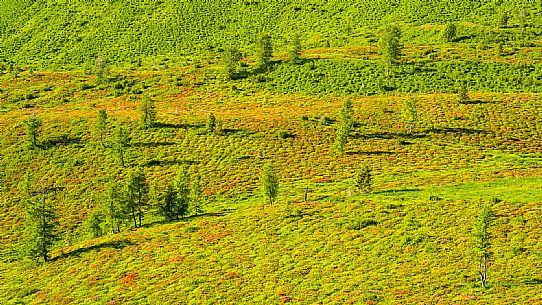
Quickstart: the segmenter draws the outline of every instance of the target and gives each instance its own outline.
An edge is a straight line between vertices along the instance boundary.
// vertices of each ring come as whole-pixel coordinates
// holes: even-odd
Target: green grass
[[[473,1],[302,1],[139,1],[70,1],[59,3],[46,1],[0,1],[0,304],[178,304],[541,304],[542,218],[540,206],[542,127],[540,1],[493,1],[481,4]],[[203,215],[191,215],[177,222],[165,222],[149,208],[139,229],[124,225],[121,233],[90,239],[83,222],[102,204],[106,179],[125,180],[128,168],[142,166],[150,183],[163,190],[182,166],[193,177],[199,174],[206,201]],[[59,215],[61,239],[53,248],[53,261],[39,264],[24,256],[25,213],[19,185],[25,172],[31,172],[39,184],[64,188],[53,200]],[[492,241],[487,290],[479,287],[471,230],[481,202],[488,203],[496,213],[491,231]],[[404,57],[385,77],[377,44],[382,26],[396,21],[403,31]],[[347,99],[353,103],[355,125],[342,156],[333,151],[340,107]],[[259,180],[264,163],[272,162],[281,183],[278,204],[270,208],[261,197]],[[244,54],[239,80],[225,81],[220,61],[222,48],[233,40]],[[272,33],[275,50],[271,69],[264,74],[254,64],[254,43],[262,32]],[[111,148],[114,125],[129,127],[131,140],[126,156],[127,168],[121,168]],[[140,129],[138,106],[146,96],[155,99],[159,125],[150,129]],[[368,165],[374,178],[372,193],[358,195],[352,179],[359,167]],[[31,150],[26,143],[24,120],[34,113],[44,122],[38,133],[40,146]],[[286,60],[287,42],[295,31],[303,40],[302,62],[294,65]],[[99,144],[94,127],[98,110],[105,109],[109,116],[104,148]],[[406,98],[415,98],[418,118],[410,135],[403,108]],[[439,31],[450,21],[458,22],[458,40],[443,44]],[[107,62],[107,74],[104,82],[96,80],[93,62],[101,55]],[[222,125],[223,133],[206,134],[204,125],[211,111]],[[470,102],[458,103],[457,89],[466,80]],[[508,27],[500,28],[495,24],[505,9],[512,16]],[[497,44],[502,43],[503,54],[497,54]],[[304,203],[305,188],[311,189]],[[523,7],[527,18],[520,19]]]

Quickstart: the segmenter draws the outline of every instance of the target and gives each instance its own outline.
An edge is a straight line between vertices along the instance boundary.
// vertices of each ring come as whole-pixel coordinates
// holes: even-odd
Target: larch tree
[[[231,80],[236,79],[241,58],[241,54],[236,46],[231,45],[226,47],[223,55],[222,60],[224,68],[224,72],[226,79]]]
[[[261,180],[262,192],[265,199],[272,206],[275,202],[278,195],[279,187],[279,182],[274,170],[272,164],[268,163],[264,165]]]
[[[403,106],[403,113],[406,123],[409,124],[409,133],[412,133],[414,124],[416,123],[418,119],[418,115],[417,111],[416,100],[412,97],[408,97],[410,98],[407,98]]]
[[[104,146],[103,141],[105,131],[106,133],[107,125],[107,114],[106,110],[102,109],[101,108],[98,112],[96,124],[96,130],[101,145]]]
[[[289,60],[294,63],[299,61],[301,54],[302,49],[301,42],[301,41],[298,34],[294,34],[291,39],[289,51]]]
[[[336,132],[335,146],[335,150],[340,154],[344,154],[344,148],[348,140],[348,138],[354,126],[353,111],[353,106],[351,102],[347,100],[344,103],[339,113],[340,117],[340,125],[338,125]]]
[[[124,207],[125,215],[134,222],[134,227],[141,227],[145,209],[147,208],[149,189],[144,172],[141,168],[137,167],[129,173],[125,187],[125,195],[126,197],[124,201],[125,205]]]
[[[401,36],[401,31],[399,27],[393,24],[387,26],[384,31],[384,32],[379,41],[379,47],[381,51],[382,57],[382,61],[387,75],[389,75],[389,71],[390,67],[398,63],[402,52],[402,46],[400,42]]]
[[[117,181],[111,178],[106,187],[102,209],[105,216],[105,221],[110,230],[112,234],[120,233],[120,228],[125,218],[124,214],[122,209],[124,205],[124,199],[125,199],[122,188]]]
[[[34,111],[29,118],[25,121],[27,139],[29,146],[33,148],[38,146],[38,131],[41,125],[42,125],[42,122],[36,115]]]
[[[259,67],[263,69],[268,69],[271,62],[272,55],[273,51],[272,45],[271,38],[268,34],[263,34],[265,35],[262,35],[258,42],[257,47],[257,56]]]
[[[490,228],[492,224],[493,212],[485,203],[481,203],[479,214],[474,224],[472,235],[474,243],[474,250],[477,256],[478,264],[478,274],[481,282],[481,286],[485,288],[487,284],[487,277],[488,261],[491,255],[490,249],[491,245],[491,239]]]
[[[146,97],[141,100],[140,109],[141,117],[140,119],[142,128],[146,129],[151,128],[155,125],[157,118],[157,113],[155,104],[153,100],[147,97]]]
[[[129,139],[128,132],[125,127],[120,124],[116,126],[115,133],[113,149],[115,153],[119,160],[121,166],[124,167],[125,165],[125,154],[130,141]]]
[[[26,203],[27,225],[28,240],[26,244],[29,256],[37,259],[42,258],[45,263],[51,258],[50,254],[51,248],[59,238],[58,230],[58,218],[55,207],[49,195],[55,192],[55,189],[40,188],[39,189],[31,193],[31,197],[27,197]]]

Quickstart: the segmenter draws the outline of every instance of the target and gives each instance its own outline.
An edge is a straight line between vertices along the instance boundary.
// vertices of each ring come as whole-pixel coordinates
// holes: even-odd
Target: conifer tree
[[[147,129],[152,127],[155,125],[157,117],[157,113],[154,101],[151,99],[147,97],[146,97],[142,99],[140,107],[142,128]]]
[[[55,207],[48,196],[52,191],[48,189],[41,188],[31,194],[33,196],[26,198],[27,230],[28,234],[27,245],[28,255],[33,258],[42,258],[46,263],[50,258],[51,248],[59,238],[58,230],[58,218]]]
[[[442,37],[445,42],[452,42],[456,37],[457,31],[457,27],[455,23],[447,23],[443,29],[441,33]]]
[[[222,60],[223,61],[225,77],[229,80],[233,80],[237,78],[237,72],[241,58],[241,54],[235,46],[231,45],[225,49]]]
[[[277,177],[274,171],[272,164],[268,163],[264,165],[261,180],[262,189],[263,195],[267,202],[271,205],[275,202],[278,195],[279,186],[279,182]]]
[[[208,117],[206,124],[206,130],[208,133],[212,133],[215,132],[216,126],[216,119],[213,113],[211,112]]]
[[[336,134],[335,147],[337,153],[342,154],[344,153],[344,148],[347,142],[348,137],[354,126],[353,111],[353,107],[351,102],[347,100],[344,103],[340,111],[340,120],[341,120],[340,124],[337,128]]]
[[[272,48],[271,37],[267,34],[262,35],[262,36],[258,42],[257,51],[257,57],[260,68],[267,69],[269,66],[271,61],[273,50]]]
[[[125,153],[127,148],[129,144],[129,140],[128,133],[124,126],[120,124],[116,126],[115,133],[114,143],[113,147],[114,151],[118,158],[122,167],[126,166],[125,165]]]
[[[364,166],[359,169],[354,178],[355,187],[357,188],[360,193],[368,193],[371,191],[372,181],[372,174],[370,169],[368,166]]]
[[[379,45],[382,55],[382,61],[387,74],[389,74],[389,68],[393,65],[397,64],[401,55],[402,51],[402,46],[400,43],[401,36],[401,32],[400,28],[394,25],[389,25],[385,28],[384,32],[379,41]]]
[[[29,142],[30,147],[37,147],[38,143],[38,130],[41,125],[42,125],[42,121],[38,118],[36,116],[34,111],[31,116],[25,121],[25,124],[27,128],[26,132],[27,136],[28,144]]]
[[[111,179],[106,186],[104,204],[102,208],[105,215],[105,221],[110,230],[112,234],[120,233],[120,228],[125,218],[122,209],[124,205],[124,195],[121,186],[115,180]]]
[[[98,134],[101,145],[104,146],[103,141],[103,137],[107,127],[107,114],[106,110],[102,109],[99,109],[96,124],[96,130]]]
[[[200,184],[200,176],[198,175],[194,177],[194,179],[191,184],[190,199],[192,210],[196,216],[203,213],[203,209],[204,197]]]
[[[418,118],[416,103],[416,101],[413,97],[409,97],[405,102],[403,108],[403,113],[406,121],[409,125],[409,133],[412,133],[413,127],[413,125],[417,122]]]
[[[124,209],[126,217],[133,221],[135,227],[141,227],[144,214],[148,201],[149,186],[148,186],[144,172],[141,168],[138,167],[131,171],[128,176],[125,187],[125,195],[126,197],[124,201],[125,204]]]
[[[487,205],[482,203],[480,207],[479,214],[474,224],[472,233],[474,241],[474,250],[478,258],[478,272],[480,279],[482,288],[485,288],[487,283],[487,275],[488,261],[491,254],[489,250],[491,246],[491,235],[489,231],[492,224],[493,212]]]
[[[298,34],[294,34],[292,37],[290,45],[289,54],[289,59],[290,61],[295,63],[295,62],[299,61],[301,54],[302,48],[300,39]]]

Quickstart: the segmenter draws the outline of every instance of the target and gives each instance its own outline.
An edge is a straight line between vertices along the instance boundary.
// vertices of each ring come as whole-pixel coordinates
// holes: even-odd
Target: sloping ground
[[[542,24],[541,0],[457,1],[400,1],[396,0],[354,1],[335,0],[331,1],[312,0],[308,1],[249,1],[245,0],[227,1],[184,1],[178,0],[156,1],[131,1],[123,0],[99,1],[1,0],[0,5],[0,60],[35,69],[71,67],[92,65],[99,55],[109,61],[126,63],[159,58],[169,60],[196,53],[200,56],[210,52],[215,53],[233,43],[250,52],[256,39],[264,32],[272,33],[277,46],[283,46],[294,33],[299,33],[308,46],[347,45],[360,40],[356,37],[367,28],[375,28],[393,22],[405,22],[417,25],[462,21],[496,27],[504,11],[508,12],[511,26],[518,29],[525,25],[529,28],[527,34],[533,36],[532,28]],[[482,36],[494,36],[490,31]]]
[[[98,240],[91,240],[55,251],[56,259],[49,264],[37,266],[12,262],[0,264],[0,298],[7,304],[50,303],[105,304],[173,304],[186,303],[209,304],[277,304],[281,303],[308,304],[541,304],[542,230],[537,190],[525,186],[541,185],[541,179],[524,179],[510,178],[487,183],[466,184],[461,186],[379,193],[360,197],[339,197],[318,190],[314,201],[303,203],[295,201],[287,205],[285,201],[274,207],[262,206],[253,200],[232,202],[237,208],[235,212],[225,211],[191,218],[181,222],[152,225]],[[471,198],[492,188],[491,194],[506,199],[492,206],[497,213],[492,230],[492,257],[489,267],[489,289],[479,289],[476,258],[470,251],[471,236],[470,229],[478,210],[478,201]],[[438,194],[441,200],[429,201],[429,194]],[[520,200],[509,196],[520,192],[524,195]],[[466,200],[456,200],[457,196],[465,196]]]

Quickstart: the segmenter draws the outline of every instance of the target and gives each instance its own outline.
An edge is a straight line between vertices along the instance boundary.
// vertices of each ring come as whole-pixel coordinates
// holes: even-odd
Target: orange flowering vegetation
[[[358,304],[485,301],[498,302],[502,286],[515,302],[541,300],[531,286],[539,280],[529,272],[539,264],[541,228],[536,191],[542,174],[538,164],[541,151],[540,96],[535,94],[471,93],[469,103],[459,103],[455,94],[398,94],[373,97],[287,94],[259,91],[212,90],[190,82],[193,73],[180,69],[177,76],[164,72],[129,72],[108,84],[93,85],[93,78],[80,73],[25,75],[14,81],[2,81],[0,125],[2,166],[1,242],[9,246],[1,253],[10,258],[0,264],[0,273],[12,275],[14,282],[0,289],[0,298],[27,302],[140,303],[186,302],[197,299],[204,303],[295,303]],[[129,128],[130,144],[126,153],[127,167],[142,166],[149,182],[163,190],[183,166],[191,178],[199,174],[206,199],[205,215],[195,215],[175,223],[161,223],[149,212],[144,220],[146,227],[88,241],[66,236],[82,234],[84,219],[102,204],[105,185],[109,177],[123,182],[126,174],[113,153],[114,126],[121,123]],[[55,248],[52,263],[29,269],[15,254],[23,239],[24,213],[19,185],[27,170],[43,185],[64,188],[55,199],[62,231],[67,233]],[[493,286],[487,292],[478,289],[469,254],[470,228],[478,199],[494,199],[499,220],[494,230]],[[277,207],[265,207],[259,193],[262,166],[273,162],[281,186]],[[334,149],[341,108],[346,99],[352,101],[354,125],[342,155]],[[158,121],[153,128],[141,129],[139,105],[145,96],[155,100]],[[26,143],[24,120],[33,113],[44,122],[37,133],[40,146],[31,150]],[[372,194],[358,194],[353,177],[362,164],[369,167],[373,176]],[[109,115],[102,148],[95,130],[98,109],[105,109]],[[410,134],[404,106],[407,98],[415,98],[417,115]],[[206,131],[205,125],[211,112],[221,127],[214,132]]]

